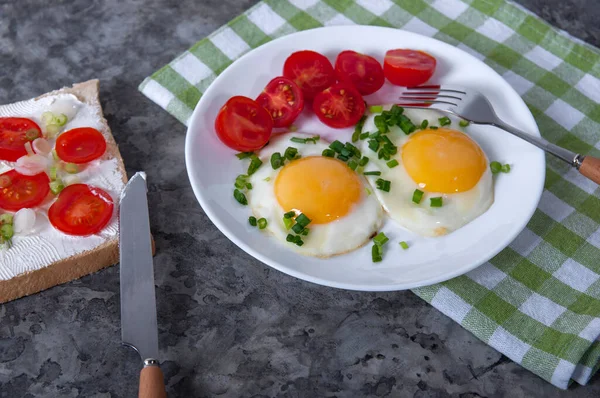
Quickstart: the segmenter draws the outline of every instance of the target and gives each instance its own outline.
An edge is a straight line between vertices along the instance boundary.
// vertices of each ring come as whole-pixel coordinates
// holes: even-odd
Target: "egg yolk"
[[[411,136],[402,148],[401,155],[405,169],[411,178],[424,190],[430,192],[451,193],[468,191],[476,185],[485,171],[487,166],[485,155],[477,143],[464,133],[450,129],[440,128],[436,130],[425,129]]]
[[[354,205],[360,201],[361,197],[362,185],[358,176],[344,163],[339,160],[326,157],[312,156],[292,161],[284,166],[276,178],[274,186],[274,191],[279,204],[286,212],[292,210],[303,213],[312,220],[312,224],[324,224],[335,220],[348,214]]]

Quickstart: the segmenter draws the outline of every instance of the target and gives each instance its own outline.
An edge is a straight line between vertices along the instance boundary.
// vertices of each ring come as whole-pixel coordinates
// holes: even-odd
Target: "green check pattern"
[[[143,93],[186,125],[202,94],[218,74],[244,53],[273,39],[296,31],[330,25],[361,24],[402,28],[447,42],[473,54],[501,74],[525,100],[546,139],[579,153],[600,156],[600,51],[566,35],[514,4],[500,0],[264,0],[195,45],[145,80],[139,87]],[[572,380],[584,385],[600,367],[600,188],[560,161],[547,156],[547,174],[544,192],[539,207],[525,230],[504,250],[486,264],[467,274],[440,284],[417,289],[415,293],[503,354],[560,388],[567,388]]]

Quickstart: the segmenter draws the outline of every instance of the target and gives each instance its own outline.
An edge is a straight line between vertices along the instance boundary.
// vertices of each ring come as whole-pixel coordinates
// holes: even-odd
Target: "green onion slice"
[[[241,160],[244,159],[251,157],[251,156],[255,154],[252,152],[241,152],[236,154],[236,157]]]
[[[305,227],[310,224],[311,220],[306,216],[302,213],[301,214],[297,216],[295,220],[297,224],[299,224],[303,227]]]
[[[284,157],[289,160],[293,160],[300,156],[298,156],[298,149],[294,147],[287,147],[285,151],[283,157]]]
[[[495,174],[499,173],[502,169],[502,166],[500,162],[496,161],[492,161],[490,164],[490,168],[492,173]]]
[[[336,140],[330,144],[329,147],[337,153],[341,153],[344,148],[345,150],[344,144],[343,144],[338,140]]]
[[[383,106],[379,105],[373,105],[369,107],[369,112],[372,113],[379,113],[383,112]]]
[[[402,241],[400,242],[399,243],[399,244],[402,248],[403,249],[405,250],[409,248],[409,246],[406,241]]]
[[[283,221],[284,225],[286,229],[287,230],[288,230],[293,226],[294,222],[295,221],[291,218],[285,218],[284,216]]]
[[[263,163],[257,156],[253,156],[249,166],[248,169],[247,174],[250,175],[254,174]]]
[[[353,143],[354,142],[358,141],[360,135],[366,119],[366,115],[363,115],[359,121],[356,125],[351,139]]]
[[[364,172],[363,175],[370,176],[370,175],[375,176],[380,176],[381,174],[381,172],[379,171],[371,171],[367,172]]]
[[[413,194],[412,201],[417,204],[419,204],[421,201],[424,194],[424,192],[416,188]]]
[[[433,197],[435,198],[430,198],[430,207],[442,207],[443,202],[442,197]]]
[[[357,162],[353,159],[351,159],[348,163],[349,168],[354,171],[355,171],[358,166],[358,162]]]
[[[257,226],[257,221],[256,217],[252,216],[250,216],[248,220],[250,225],[254,227]]]
[[[265,218],[261,218],[257,220],[257,223],[258,227],[260,230],[265,229],[268,223],[266,219]]]
[[[233,195],[237,202],[241,204],[242,205],[247,205],[248,203],[247,199],[244,193],[242,193],[239,189],[235,189]]]
[[[466,120],[462,119],[459,122],[459,126],[461,127],[465,127],[469,126],[470,122]]]
[[[359,164],[359,166],[364,167],[367,163],[368,165],[369,159],[369,158],[365,156],[364,156],[360,159]]]
[[[270,160],[271,165],[274,170],[275,170],[282,166],[284,161],[279,152],[274,152],[271,157]]]
[[[295,212],[293,211],[289,211],[284,214],[284,218],[289,219],[293,218],[295,216]]]
[[[386,163],[389,168],[393,168],[399,165],[399,162],[395,159],[393,159],[391,160]]]
[[[430,122],[426,119],[424,119],[421,124],[420,127],[422,129],[426,129],[429,123]]]
[[[381,190],[385,192],[389,192],[391,187],[391,183],[390,181],[379,178],[375,181],[377,189]]]
[[[382,260],[382,256],[380,253],[380,248],[377,246],[379,245],[374,244],[372,247],[372,261],[375,262],[381,262]]]
[[[384,232],[380,232],[373,238],[373,242],[378,245],[381,246],[388,242],[389,240],[389,239],[385,234]]]
[[[63,182],[59,180],[55,180],[50,182],[49,185],[51,191],[54,195],[58,195],[65,187]]]
[[[332,159],[335,155],[335,151],[329,148],[328,148],[324,150],[323,149],[322,156],[327,157],[331,157]]]
[[[443,117],[438,119],[440,126],[446,126],[451,124],[451,120],[446,116]]]
[[[511,168],[509,164],[505,164],[501,166],[501,172],[505,173],[509,173],[511,169]]]

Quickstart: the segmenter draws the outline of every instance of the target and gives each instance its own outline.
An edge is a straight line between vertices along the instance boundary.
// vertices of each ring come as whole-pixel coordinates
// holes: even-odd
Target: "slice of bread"
[[[117,263],[119,259],[118,238],[114,238],[91,250],[66,258],[34,271],[24,273],[7,280],[0,280],[0,304],[9,301],[41,291],[60,284],[65,283]],[[80,101],[89,105],[98,110],[98,114],[102,116],[102,110],[99,98],[99,80],[91,80],[83,83],[76,84],[69,88],[63,88],[43,95],[38,98],[60,94],[71,94],[76,96]],[[120,171],[125,184],[127,178],[123,162],[118,148],[105,119],[101,117],[101,122],[109,133],[105,138],[107,142],[107,152],[109,156],[118,160]]]

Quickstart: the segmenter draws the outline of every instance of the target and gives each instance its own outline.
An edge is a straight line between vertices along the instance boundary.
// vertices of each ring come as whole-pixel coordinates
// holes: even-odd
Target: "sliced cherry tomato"
[[[60,193],[57,200],[50,208],[48,212],[48,216],[51,223],[56,229],[66,234],[78,236],[85,236],[97,233],[103,229],[109,222],[113,214],[114,204],[110,195],[101,189],[83,184],[75,184],[67,187]]]
[[[383,70],[379,62],[374,58],[370,56],[353,51],[348,50],[340,53],[337,57],[335,65],[335,70],[338,81],[350,83],[358,90],[361,95],[368,95],[373,93],[380,89],[383,85],[385,80]]]
[[[273,126],[273,121],[269,112],[255,101],[249,98],[242,96],[234,96],[228,100],[220,110],[215,121],[215,127],[217,135],[222,142],[229,147],[239,151],[253,151],[261,148],[268,142]]]
[[[87,163],[100,157],[105,153],[107,145],[104,136],[96,129],[88,127],[83,127],[70,130],[60,135],[56,142],[56,152],[59,158],[65,162],[79,164]]]
[[[296,83],[300,88],[304,95],[304,99],[309,101],[315,98],[317,94],[333,85],[336,80],[333,68],[329,60],[321,54],[313,51],[305,50],[293,53],[287,58],[284,64],[283,75]]]
[[[436,59],[430,55],[422,51],[403,49],[387,50],[384,60],[384,73],[386,78],[393,84],[401,86],[409,87],[421,85],[431,78],[435,70],[436,64]]]
[[[3,117],[0,120],[0,160],[15,162],[19,158],[26,155],[25,143],[32,141],[37,138],[42,137],[41,128],[33,121],[27,118]]]
[[[264,107],[272,116],[274,127],[288,127],[298,116],[304,107],[304,98],[301,90],[293,81],[285,77],[276,77],[269,82],[263,91],[256,100],[258,104]]]
[[[10,170],[0,175],[0,208],[9,211],[17,211],[23,208],[32,208],[37,206],[43,202],[50,190],[49,184],[50,180],[46,173],[40,173],[36,175],[30,176],[23,175],[14,170]]]
[[[318,94],[315,98],[313,105],[313,110],[320,120],[328,126],[335,128],[343,128],[355,125],[363,115],[365,111],[365,104],[361,95],[354,87],[347,83],[338,83],[333,86]]]

